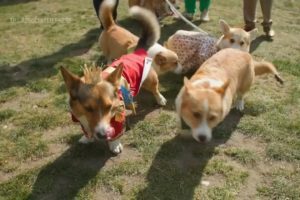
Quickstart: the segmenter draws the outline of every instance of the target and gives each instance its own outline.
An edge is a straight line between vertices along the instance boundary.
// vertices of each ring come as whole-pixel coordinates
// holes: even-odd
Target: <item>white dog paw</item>
[[[78,142],[82,144],[86,144],[94,142],[94,138],[87,138],[84,134],[79,140]]]
[[[109,147],[109,148],[112,152],[116,154],[120,154],[123,150],[123,146],[119,140],[114,140],[116,141],[111,141],[108,143]]]
[[[236,105],[236,109],[240,111],[243,111],[244,109],[244,101],[242,98],[241,100],[237,100]]]
[[[160,94],[156,96],[155,95],[157,103],[162,106],[165,106],[167,104],[167,100],[165,98],[162,94]]]

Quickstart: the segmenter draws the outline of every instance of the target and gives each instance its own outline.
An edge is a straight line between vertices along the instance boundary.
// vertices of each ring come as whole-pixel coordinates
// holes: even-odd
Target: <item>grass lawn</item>
[[[272,42],[263,36],[262,27],[258,24],[259,34],[252,44],[251,51],[255,58],[271,61],[276,65],[285,80],[285,85],[281,86],[268,76],[258,77],[246,98],[245,111],[241,113],[233,110],[223,123],[214,130],[214,138],[209,144],[200,144],[193,140],[188,132],[179,129],[174,111],[174,100],[182,84],[183,77],[171,73],[161,77],[161,91],[168,100],[168,105],[162,108],[156,105],[153,96],[143,91],[137,99],[139,106],[137,116],[129,118],[129,128],[122,140],[125,148],[121,155],[115,156],[110,153],[106,144],[102,142],[86,145],[81,145],[76,142],[81,136],[81,127],[72,123],[66,102],[67,96],[63,81],[58,68],[64,66],[78,74],[82,73],[80,67],[85,63],[95,62],[99,64],[103,61],[97,42],[100,31],[98,22],[93,9],[91,0],[0,0],[0,168],[0,200],[13,199],[148,199],[202,199],[300,199],[300,14],[300,2],[296,0],[274,1],[273,18],[276,35]],[[231,25],[242,26],[242,1],[228,0],[214,0],[210,11],[211,21],[202,25],[197,20],[193,22],[216,37],[220,35],[218,23],[219,19],[225,19]],[[191,29],[182,22],[168,18],[163,21],[161,44],[177,29]],[[139,29],[128,17],[127,1],[120,2],[118,23],[138,35]],[[262,20],[259,8],[258,21]]]

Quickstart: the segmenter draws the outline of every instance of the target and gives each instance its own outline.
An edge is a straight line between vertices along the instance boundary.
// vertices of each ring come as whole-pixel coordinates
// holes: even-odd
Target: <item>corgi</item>
[[[139,38],[127,30],[117,25],[113,19],[112,15],[112,11],[115,6],[115,0],[105,0],[100,7],[100,20],[103,26],[103,30],[99,38],[99,44],[103,54],[109,63],[118,58],[126,54],[137,45]],[[155,71],[160,74],[170,71],[175,71],[182,68],[178,62],[178,58],[177,54],[170,50],[157,43],[155,43],[152,47],[148,49],[149,56],[153,59],[153,63]]]
[[[218,39],[204,34],[199,32],[179,30],[174,34],[168,38],[167,42],[166,42],[164,46],[173,51],[178,55],[182,70],[176,72],[181,73],[193,72],[196,71],[198,67],[210,57],[221,49],[230,48],[238,49],[249,53],[250,48],[250,44],[252,40],[256,38],[257,29],[252,30],[247,32],[240,28],[231,28],[224,20],[220,20],[220,25],[223,35]]]
[[[279,75],[274,65],[268,62],[258,62],[254,60],[249,53],[234,49],[228,48],[220,51],[214,55],[205,62],[203,64],[189,80],[185,76],[184,80],[184,84],[175,100],[177,114],[191,129],[192,135],[195,140],[199,142],[206,142],[211,140],[212,136],[212,129],[218,125],[228,114],[232,107],[233,101],[236,100],[235,107],[241,111],[244,109],[244,95],[250,88],[254,80],[255,76],[267,73],[270,73],[274,75],[277,81],[283,84],[283,80]]]
[[[78,142],[85,143],[93,142],[96,139],[105,138],[108,142],[109,148],[113,153],[118,154],[122,152],[123,147],[120,141],[120,137],[125,131],[125,125],[126,110],[127,106],[135,111],[132,102],[132,98],[137,95],[141,87],[145,88],[154,94],[159,104],[165,105],[166,101],[164,97],[159,92],[157,78],[156,74],[151,71],[151,65],[152,59],[147,57],[147,50],[156,43],[160,36],[160,28],[155,16],[150,11],[137,7],[131,7],[130,12],[132,18],[136,19],[144,29],[137,45],[136,50],[132,53],[121,56],[102,71],[100,68],[84,68],[84,75],[80,78],[62,67],[61,72],[68,92],[70,97],[69,101],[73,122],[79,122],[85,135]]]

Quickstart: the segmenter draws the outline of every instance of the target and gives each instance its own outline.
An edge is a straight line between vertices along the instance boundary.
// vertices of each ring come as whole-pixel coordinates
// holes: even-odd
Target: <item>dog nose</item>
[[[199,135],[198,137],[199,141],[204,142],[205,142],[207,138],[206,137],[205,135]]]
[[[97,131],[96,134],[99,139],[105,139],[106,136],[101,133],[101,131]]]

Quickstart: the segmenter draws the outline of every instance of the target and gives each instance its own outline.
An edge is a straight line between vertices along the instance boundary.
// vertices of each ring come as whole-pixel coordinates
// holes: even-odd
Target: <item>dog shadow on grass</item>
[[[155,157],[147,174],[146,179],[148,186],[137,194],[137,199],[176,199],[189,200],[193,199],[195,189],[201,182],[204,170],[209,161],[214,154],[215,148],[222,144],[226,143],[226,142],[234,131],[242,116],[242,113],[233,110],[226,118],[214,131],[214,137],[212,141],[206,144],[200,144],[190,137],[183,134],[180,134],[171,140],[163,144]]]
[[[90,30],[86,32],[82,39],[75,43],[68,44],[57,51],[49,55],[44,56],[23,61],[13,66],[9,66],[8,64],[4,64],[0,65],[0,91],[15,86],[23,86],[31,81],[35,81],[39,80],[43,78],[48,78],[58,73],[58,65],[61,61],[63,65],[64,63],[64,59],[82,55],[89,51],[89,50],[97,40],[100,33],[99,28],[95,28]],[[72,65],[72,61],[65,61],[66,63],[71,62]],[[72,68],[76,68],[81,69],[77,66]]]
[[[78,135],[72,139],[74,144],[58,158],[54,161],[46,165],[39,173],[32,188],[32,192],[27,199],[65,199],[63,200],[73,199],[77,196],[81,189],[85,187],[88,183],[91,180],[98,174],[101,169],[110,158],[114,155],[108,150],[107,145],[102,142],[98,142],[86,145],[81,144],[77,143]]]

